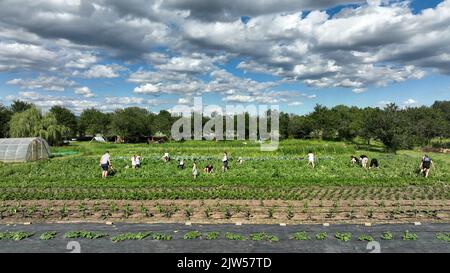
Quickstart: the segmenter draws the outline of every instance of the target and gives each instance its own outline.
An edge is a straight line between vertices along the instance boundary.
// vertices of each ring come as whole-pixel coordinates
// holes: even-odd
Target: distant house
[[[10,163],[15,162],[26,162],[39,160],[44,159],[48,159],[51,155],[50,148],[47,142],[41,138],[36,137],[32,138],[6,138],[0,139],[0,162]]]

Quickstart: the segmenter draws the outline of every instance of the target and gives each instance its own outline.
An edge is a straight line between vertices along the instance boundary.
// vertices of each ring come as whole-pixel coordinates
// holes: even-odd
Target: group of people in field
[[[378,159],[375,158],[371,159],[370,164],[369,163],[369,158],[365,155],[360,155],[360,157],[358,158],[352,155],[351,158],[350,163],[353,165],[358,165],[366,169],[369,168],[369,169],[374,168],[378,168],[379,166]]]
[[[353,165],[357,165],[361,167],[366,169],[379,168],[379,163],[376,158],[372,158],[369,165],[369,158],[365,155],[360,155],[359,158],[353,155],[352,154],[350,162]],[[111,161],[111,157],[108,151],[100,158],[99,164],[102,170],[102,177],[105,178],[109,175],[107,174],[115,171],[112,167]],[[429,156],[425,154],[422,158],[420,164],[420,174],[424,176],[428,178],[430,170],[433,165],[433,162]],[[133,169],[141,168],[141,156],[134,154],[131,159],[131,165]],[[307,155],[307,159],[308,161],[307,166],[312,166],[310,167],[315,168],[315,156],[313,152],[309,151]],[[222,171],[225,172],[228,170],[228,163],[229,161],[227,152],[224,152],[222,160]],[[193,160],[192,167],[192,174],[194,179],[196,179],[199,173],[196,160]],[[203,172],[209,174],[213,173],[214,169],[213,165],[209,163],[203,168]],[[162,158],[163,162],[167,163],[171,161],[171,158],[168,152],[165,152]],[[185,168],[185,164],[184,159],[180,158],[178,161],[177,169],[178,168],[182,170]],[[243,158],[239,157],[237,161],[239,165],[243,163]]]

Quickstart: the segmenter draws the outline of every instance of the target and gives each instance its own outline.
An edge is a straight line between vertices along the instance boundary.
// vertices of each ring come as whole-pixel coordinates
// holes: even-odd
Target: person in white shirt
[[[238,163],[241,164],[243,164],[243,158],[241,157],[238,158]]]
[[[367,156],[363,155],[361,155],[360,158],[361,165],[363,168],[367,168],[368,166],[368,160],[369,160]]]
[[[194,160],[192,168],[192,173],[194,180],[195,180],[198,174],[198,171],[196,162]]]
[[[184,168],[184,160],[182,159],[180,159],[178,163],[178,168],[179,168],[183,170]]]
[[[224,172],[228,170],[228,159],[227,152],[224,152],[224,155],[222,161],[223,161],[223,165],[222,169]]]
[[[137,155],[135,160],[136,166],[136,168],[140,168],[141,166],[141,157],[138,155]]]
[[[102,171],[102,178],[106,178],[108,176],[108,172],[109,168],[111,165],[110,159],[110,155],[108,151],[101,157],[101,158],[99,162],[100,167],[101,165]]]
[[[136,155],[134,155],[131,159],[132,168],[140,168],[141,163],[141,159],[140,156]]]
[[[165,162],[169,162],[170,160],[170,158],[169,153],[166,152],[163,157],[163,161]]]
[[[308,161],[308,166],[311,165],[314,169],[315,165],[315,159],[314,155],[312,151],[309,151],[308,155],[307,153]]]

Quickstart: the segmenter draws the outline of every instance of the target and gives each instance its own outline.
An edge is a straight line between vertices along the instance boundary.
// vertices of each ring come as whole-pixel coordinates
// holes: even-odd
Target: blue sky
[[[331,107],[338,104],[383,107],[386,103],[393,102],[403,107],[430,105],[436,100],[450,100],[450,0],[377,1],[328,0],[324,5],[311,0],[293,1],[266,1],[259,6],[235,0],[219,0],[201,4],[193,0],[167,0],[156,3],[138,0],[126,5],[116,1],[91,1],[77,0],[45,1],[35,4],[23,0],[15,1],[5,0],[0,3],[0,103],[7,105],[16,99],[33,102],[45,111],[54,105],[62,105],[78,113],[87,108],[94,107],[104,111],[133,106],[143,107],[155,112],[181,104],[190,106],[194,97],[202,96],[204,104],[259,104],[277,105],[285,112],[301,114],[310,112],[317,103]]]

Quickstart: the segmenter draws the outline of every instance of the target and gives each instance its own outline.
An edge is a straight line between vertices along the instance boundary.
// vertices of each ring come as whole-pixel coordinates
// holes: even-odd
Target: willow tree
[[[11,119],[10,124],[10,137],[40,137],[45,139],[51,145],[58,145],[62,144],[63,139],[67,132],[68,128],[62,125],[58,125],[57,120],[54,114],[50,112],[44,115],[35,107],[32,107],[27,110],[23,112],[14,114]]]

